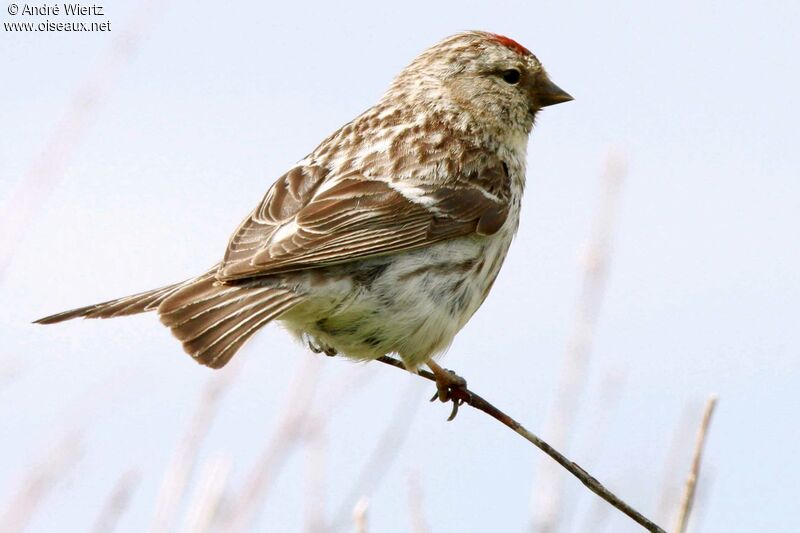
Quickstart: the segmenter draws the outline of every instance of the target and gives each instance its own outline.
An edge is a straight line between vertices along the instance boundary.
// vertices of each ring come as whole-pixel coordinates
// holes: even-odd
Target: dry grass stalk
[[[586,447],[582,455],[587,458],[587,465],[599,465],[602,459],[607,439],[612,427],[612,421],[619,408],[625,379],[624,374],[617,372],[608,372],[603,378],[597,400],[593,402],[595,409],[598,414],[593,417],[592,426],[584,443]],[[576,531],[600,531],[604,524],[608,521],[610,508],[601,500],[595,500],[591,510],[583,516],[583,526]],[[570,530],[568,516],[561,519],[561,527]]]
[[[91,530],[94,533],[109,533],[114,531],[121,517],[128,508],[134,492],[140,480],[140,474],[135,470],[129,470],[121,475],[110,492],[97,517]]]
[[[367,497],[363,497],[358,500],[353,509],[352,514],[355,529],[355,533],[368,533],[367,521],[368,501]]]
[[[430,533],[431,530],[424,515],[423,508],[423,494],[418,472],[411,472],[408,477],[408,500],[410,523],[412,533]]]
[[[716,479],[715,472],[706,467],[703,471],[703,483],[698,485],[694,503],[692,507],[691,521],[692,525],[692,531],[698,533],[704,531],[705,522],[708,514],[708,503],[711,497]]]
[[[598,316],[605,289],[611,256],[614,231],[618,208],[619,195],[626,172],[626,162],[609,154],[604,174],[600,207],[592,226],[592,236],[585,253],[583,279],[572,329],[564,356],[560,378],[546,431],[551,436],[555,446],[566,447],[588,378],[589,359]],[[554,532],[560,523],[561,503],[561,476],[556,467],[550,463],[542,463],[538,469],[535,487],[532,497],[532,530],[541,533]]]
[[[296,373],[289,386],[290,393],[282,410],[284,414],[271,438],[257,460],[242,488],[231,499],[232,506],[226,510],[222,530],[231,533],[250,531],[261,509],[269,491],[280,469],[284,464],[289,454],[306,434],[310,407],[316,390],[321,366],[313,357],[307,357]]]
[[[19,359],[16,357],[5,354],[0,355],[0,392],[2,392],[6,387],[17,379],[21,373],[22,366]]]
[[[584,451],[583,455],[587,458],[587,464],[596,464],[600,462],[603,456],[607,439],[613,427],[613,420],[618,412],[625,386],[625,374],[618,371],[609,371],[604,374],[601,380],[598,393],[593,397],[593,407],[597,414],[592,417],[590,429],[587,431],[588,437],[582,441]]]
[[[400,394],[395,412],[388,418],[391,422],[386,428],[377,442],[358,476],[353,488],[344,500],[341,509],[335,514],[330,530],[334,531],[342,527],[346,522],[347,513],[353,501],[361,495],[362,497],[373,494],[398,454],[407,437],[414,416],[420,404],[420,401],[408,401],[414,397],[412,389]],[[409,389],[413,388],[414,384],[410,384]]]
[[[0,520],[0,531],[10,533],[23,531],[38,510],[41,504],[55,487],[69,472],[78,462],[83,452],[83,446],[80,436],[71,432],[58,442],[48,453],[44,461],[32,469],[24,480],[16,496],[11,499],[6,511]]]
[[[132,52],[158,15],[162,14],[163,0],[149,0],[140,3],[129,22],[113,40],[104,59],[91,73],[78,88],[69,103],[62,119],[18,186],[10,195],[6,204],[0,214],[0,226],[3,230],[0,234],[0,280],[9,263],[19,241],[41,208],[60,177],[69,157],[83,139],[93,117],[119,77],[122,70],[132,60]]]
[[[306,470],[306,485],[305,496],[306,502],[305,531],[312,533],[325,531],[326,495],[326,459],[328,448],[328,439],[326,423],[327,418],[316,417],[307,424],[308,431],[305,436]]]
[[[296,373],[289,388],[290,394],[284,404],[284,415],[272,437],[258,459],[250,477],[245,481],[237,496],[231,499],[232,506],[224,511],[223,528],[226,532],[247,531],[256,519],[274,480],[289,454],[304,439],[309,441],[312,448],[318,445],[323,447],[308,451],[315,456],[310,466],[311,484],[321,486],[324,475],[323,469],[324,442],[314,442],[319,437],[324,438],[324,427],[320,424],[331,417],[341,403],[363,387],[375,374],[360,367],[353,367],[340,379],[318,394],[327,400],[320,406],[312,406],[312,400],[318,390],[319,372],[322,366],[318,358],[310,356]],[[325,527],[324,516],[319,515],[325,506],[313,497],[309,501],[307,525],[322,519],[321,527]]]
[[[697,435],[690,472],[687,478],[678,514],[676,525],[674,529],[675,533],[685,533],[693,506],[700,469],[703,452],[712,416],[717,403],[718,398],[713,394],[708,400],[705,408],[702,421]]]
[[[684,409],[673,433],[665,458],[656,515],[656,519],[665,523],[674,519],[675,511],[679,506],[682,489],[685,480],[681,471],[689,451],[696,427],[693,410],[697,406],[687,405]]]
[[[150,532],[157,533],[171,531],[190,479],[195,467],[201,445],[209,430],[216,415],[224,393],[238,374],[240,364],[235,362],[233,366],[211,378],[202,391],[188,428],[181,441],[173,453],[172,459],[163,477],[156,503],[156,509]]]
[[[199,479],[193,496],[190,501],[182,530],[185,533],[204,533],[208,531],[213,531],[225,494],[226,483],[231,469],[231,458],[226,456],[217,456],[204,463],[199,474]]]

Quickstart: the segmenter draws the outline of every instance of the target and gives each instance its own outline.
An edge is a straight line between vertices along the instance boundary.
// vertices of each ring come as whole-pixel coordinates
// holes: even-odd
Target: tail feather
[[[298,303],[300,297],[287,290],[267,287],[227,286],[219,284],[212,278],[177,291],[163,301],[158,310],[162,323],[171,328],[172,332],[182,343],[185,351],[202,364],[215,368],[223,367],[241,346],[261,327]]]
[[[205,293],[199,293],[197,285],[206,285],[199,283],[180,293],[179,300],[174,299],[158,311],[163,324],[176,331],[176,336],[180,341],[189,340],[190,328],[179,329],[185,324],[203,315],[219,310],[225,310],[235,303],[236,299],[241,295],[241,289],[237,287],[216,287],[212,284],[204,289]]]
[[[269,305],[269,300],[263,300],[259,298],[265,290],[261,289],[245,295],[231,295],[212,305],[203,306],[199,309],[194,306],[189,306],[177,312],[173,310],[168,313],[161,313],[161,319],[163,323],[172,329],[176,337],[184,343],[205,337],[217,329],[222,328],[229,322],[238,318],[249,311],[254,307],[262,304]],[[275,294],[271,289],[266,289],[270,294]]]
[[[203,363],[214,368],[218,368],[225,365],[256,331],[298,303],[296,295],[292,299],[284,299],[273,307],[257,313],[247,320],[239,324],[230,334],[225,336],[224,342],[218,342],[202,352]],[[202,356],[196,356],[197,360]],[[210,361],[206,364],[204,360]]]
[[[195,282],[196,278],[183,282],[140,293],[113,300],[66,311],[35,320],[34,323],[41,324],[53,324],[77,318],[105,319],[141,313],[155,310],[169,296],[180,289]]]
[[[75,318],[109,318],[157,310],[161,320],[183,344],[184,350],[200,363],[213,368],[219,368],[225,365],[249,338],[262,326],[281,315],[299,302],[301,297],[290,291],[280,288],[224,285],[217,281],[213,270],[199,277],[172,285],[126,297],[59,313],[34,321],[40,324],[51,324]]]

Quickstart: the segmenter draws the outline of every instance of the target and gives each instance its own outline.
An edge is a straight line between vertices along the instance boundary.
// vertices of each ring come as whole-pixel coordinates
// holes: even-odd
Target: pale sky
[[[138,532],[150,527],[163,472],[187,427],[212,371],[194,363],[153,315],[41,327],[29,322],[46,314],[167,284],[199,273],[219,259],[229,235],[275,179],[331,132],[377,101],[396,73],[427,46],[462,29],[481,29],[507,34],[535,52],[556,82],[576,99],[542,112],[529,146],[528,181],[519,234],[489,299],[457,338],[442,363],[466,377],[472,387],[543,437],[575,311],[582,273],[581,259],[601,195],[601,174],[609,151],[626,157],[629,171],[621,193],[608,282],[591,355],[589,381],[566,453],[645,514],[671,527],[658,511],[663,488],[684,479],[703,402],[710,392],[720,396],[706,452],[694,531],[796,531],[799,522],[800,434],[800,174],[797,37],[800,9],[798,2],[408,2],[385,5],[365,2],[216,4],[184,1],[139,3],[119,0],[104,6],[109,33],[11,33],[0,34],[0,120],[5,127],[0,146],[0,210],[57,132],[64,132],[64,165],[41,196],[0,281],[0,518],[32,468],[61,447],[66,434],[79,433],[83,455],[48,495],[29,525],[32,532],[88,530],[120,475],[134,468],[141,479],[116,531]],[[542,454],[506,428],[465,407],[455,422],[445,423],[449,407],[426,403],[433,386],[385,366],[310,356],[274,324],[264,329],[239,355],[238,374],[220,404],[191,481],[190,496],[205,463],[220,457],[230,461],[229,489],[239,490],[283,416],[294,373],[319,374],[310,408],[325,421],[317,445],[297,448],[282,467],[255,522],[254,531],[302,531],[316,511],[329,520],[355,504],[349,498],[366,463],[393,420],[414,416],[399,451],[378,485],[357,495],[368,497],[371,532],[409,532],[409,478],[420,486],[423,512],[433,531],[528,531],[534,489]],[[598,500],[563,471],[566,520],[560,531],[584,531]],[[633,532],[641,529],[611,508],[590,531]],[[74,104],[83,87],[99,88],[92,101]],[[23,21],[3,7],[1,21]],[[609,381],[617,400],[602,399]],[[65,129],[64,116],[80,118]]]

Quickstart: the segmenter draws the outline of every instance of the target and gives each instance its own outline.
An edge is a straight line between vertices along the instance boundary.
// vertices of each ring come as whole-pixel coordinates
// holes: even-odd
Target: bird
[[[221,261],[197,277],[145,292],[48,316],[34,322],[47,325],[77,318],[109,318],[153,311],[196,361],[211,368],[222,368],[263,325],[276,320],[313,351],[367,362],[393,353],[410,372],[429,365],[435,376],[440,400],[446,401],[452,388],[466,386],[464,381],[435,362],[485,300],[501,268],[517,229],[526,175],[526,148],[537,114],[546,107],[574,99],[551,80],[536,55],[510,37],[484,31],[465,31],[448,37],[424,51],[399,73],[376,104],[329,136],[274,182],[258,205],[233,232]]]

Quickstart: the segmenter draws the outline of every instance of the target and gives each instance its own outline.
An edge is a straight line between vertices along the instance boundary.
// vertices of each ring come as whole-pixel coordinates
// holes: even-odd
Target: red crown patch
[[[517,42],[510,38],[502,35],[497,34],[493,34],[496,41],[497,42],[521,55],[532,55],[532,53],[526,48]]]

